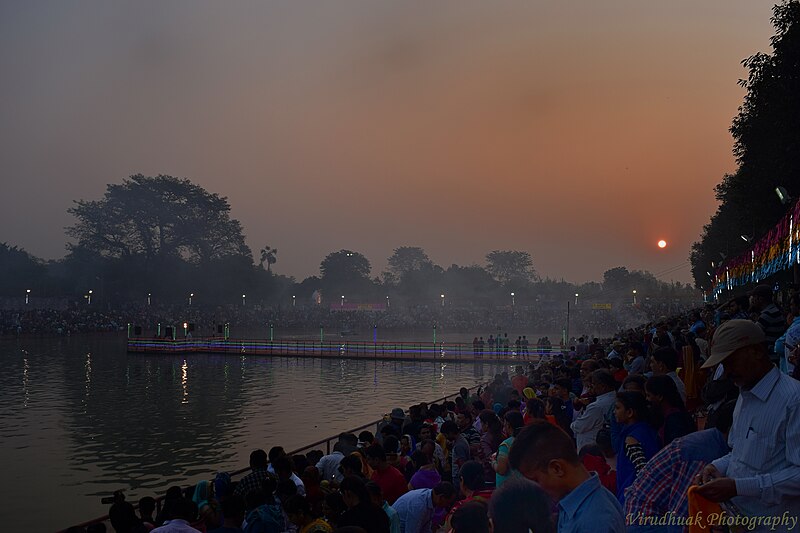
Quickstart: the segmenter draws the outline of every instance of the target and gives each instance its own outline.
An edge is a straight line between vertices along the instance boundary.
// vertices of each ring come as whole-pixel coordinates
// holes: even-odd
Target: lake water
[[[288,451],[377,419],[391,408],[436,399],[481,382],[510,367],[483,363],[438,363],[204,355],[177,356],[127,355],[124,336],[111,335],[48,339],[0,339],[0,470],[5,478],[0,489],[0,521],[6,531],[54,531],[108,512],[99,499],[123,488],[129,501],[136,502],[141,496],[161,494],[169,485],[194,483],[221,470],[231,471],[246,466],[252,449],[283,445]]]

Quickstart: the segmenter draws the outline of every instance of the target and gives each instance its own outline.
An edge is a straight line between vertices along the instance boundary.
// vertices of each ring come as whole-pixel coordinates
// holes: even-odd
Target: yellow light
[[[657,244],[659,248],[663,249],[664,248],[667,246],[667,242],[664,240],[659,240]]]

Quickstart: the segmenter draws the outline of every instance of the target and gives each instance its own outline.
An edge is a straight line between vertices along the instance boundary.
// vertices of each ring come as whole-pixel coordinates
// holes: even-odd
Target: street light
[[[443,294],[440,295],[441,299],[441,304],[443,308],[445,305],[445,295]]]
[[[188,298],[188,305],[191,306],[192,304],[192,298],[194,297],[194,293],[190,293],[189,297]]]
[[[150,306],[151,304],[151,293],[148,293],[147,296],[147,305]]]
[[[29,296],[31,291],[30,289],[26,289],[25,304],[28,305],[29,303]]]
[[[386,303],[388,309],[390,306],[390,298],[387,294],[386,299]]]
[[[87,302],[89,306],[91,304],[91,300],[93,292],[92,290],[88,290],[88,293],[87,297],[88,301]]]
[[[295,307],[296,303],[296,296],[294,295],[292,295],[292,306]]]
[[[343,307],[344,305],[345,297],[343,294],[341,297],[341,302],[340,307]]]
[[[636,297],[637,291],[635,288],[632,292],[633,296],[633,304],[636,305]]]
[[[509,294],[511,295],[511,299],[512,307],[516,306],[515,305],[515,294],[516,293],[512,292]]]
[[[242,294],[242,305],[245,306],[246,298],[246,294]]]
[[[575,303],[576,307],[578,305],[578,301],[579,293],[575,293]]]

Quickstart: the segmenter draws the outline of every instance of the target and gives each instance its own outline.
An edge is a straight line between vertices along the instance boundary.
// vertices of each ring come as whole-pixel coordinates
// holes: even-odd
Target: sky
[[[729,127],[745,92],[736,82],[747,75],[740,61],[758,51],[769,52],[771,2],[759,0],[447,1],[438,2],[176,1],[167,2],[37,1],[0,1],[0,240],[47,259],[63,258],[73,200],[102,198],[106,185],[136,173],[185,177],[227,198],[255,254],[266,244],[279,250],[274,271],[301,279],[318,273],[320,261],[330,252],[348,248],[367,255],[377,276],[396,246],[422,246],[440,266],[483,264],[486,253],[496,249],[529,251],[540,276],[576,282],[601,280],[604,270],[618,266],[647,270],[666,280],[690,282],[688,251],[717,207],[712,187],[735,168]],[[660,238],[670,243],[663,251],[655,245]]]

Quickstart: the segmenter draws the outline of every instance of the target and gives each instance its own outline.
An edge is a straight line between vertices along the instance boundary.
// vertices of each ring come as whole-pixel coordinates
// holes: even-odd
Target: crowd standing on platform
[[[326,532],[409,533],[528,533],[756,531],[798,531],[800,512],[800,382],[797,377],[800,331],[800,299],[794,295],[779,328],[770,288],[757,287],[746,300],[741,298],[622,332],[613,339],[580,339],[563,354],[500,374],[473,393],[464,387],[455,401],[394,408],[373,432],[342,433],[330,454],[317,451],[288,457],[280,446],[251,452],[249,473],[235,482],[224,472],[189,489],[169,488],[156,514],[152,497],[140,500],[137,514],[121,493],[110,510],[111,526],[118,532],[322,533]]]

